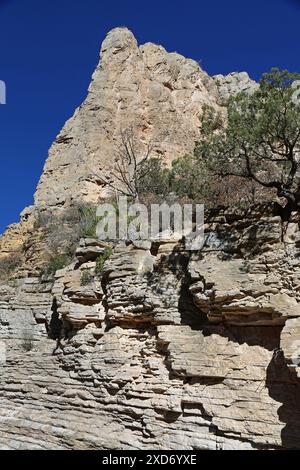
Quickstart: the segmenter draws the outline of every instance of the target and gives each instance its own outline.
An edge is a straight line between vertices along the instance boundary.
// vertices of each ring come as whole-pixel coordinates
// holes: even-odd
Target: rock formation
[[[130,31],[118,28],[109,33],[102,46],[100,63],[97,68],[86,100],[67,123],[51,148],[35,197],[35,206],[24,211],[20,223],[9,228],[0,241],[2,256],[22,247],[24,259],[30,260],[33,268],[23,267],[13,281],[3,282],[0,291],[0,449],[287,449],[300,447],[300,353],[299,336],[300,326],[299,289],[300,283],[299,252],[300,246],[299,215],[294,213],[289,223],[283,223],[272,205],[246,211],[226,209],[206,214],[204,247],[197,252],[187,252],[179,239],[158,243],[117,242],[99,274],[96,261],[108,248],[107,244],[91,237],[82,239],[71,264],[55,273],[54,279],[37,275],[34,269],[43,251],[38,232],[33,229],[36,210],[60,210],[77,200],[97,201],[104,191],[97,175],[108,171],[118,133],[122,127],[135,125],[142,141],[156,141],[155,152],[167,161],[191,151],[200,131],[199,118],[204,102],[221,109],[227,94],[257,86],[244,73],[211,78],[194,62],[174,53],[169,54],[160,46],[149,44],[139,47]]]
[[[80,198],[96,202],[104,189],[99,184],[99,178],[106,170],[113,158],[120,131],[133,125],[141,142],[152,142],[156,144],[153,152],[168,161],[191,152],[199,135],[201,111],[204,103],[216,108],[221,105],[227,94],[256,86],[246,73],[234,73],[227,77],[218,76],[214,79],[206,74],[196,61],[186,58],[176,53],[169,53],[161,46],[149,43],[139,47],[132,33],[125,28],[116,28],[109,33],[102,45],[99,64],[93,75],[87,98],[64,127],[52,146],[40,181],[35,196],[35,206],[60,206],[75,198]]]

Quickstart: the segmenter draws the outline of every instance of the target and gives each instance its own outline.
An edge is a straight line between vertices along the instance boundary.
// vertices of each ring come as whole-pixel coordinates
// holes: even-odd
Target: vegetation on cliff
[[[294,85],[295,81],[299,79],[300,75],[274,69],[271,72],[263,75],[259,88],[251,93],[241,92],[229,99],[227,107],[228,118],[226,122],[222,121],[217,113],[210,109],[206,109],[203,115],[201,140],[197,144],[195,152],[196,159],[200,165],[204,165],[210,175],[220,177],[228,184],[233,178],[245,180],[268,191],[273,190],[278,197],[285,199],[285,215],[289,216],[292,211],[298,211],[300,207],[300,102],[297,98]]]
[[[115,188],[114,184],[119,182],[119,193],[128,195],[135,199],[153,201],[171,194],[176,198],[205,203],[209,208],[221,205],[248,205],[252,203],[269,200],[275,197],[281,198],[285,209],[285,216],[300,208],[300,174],[299,170],[300,134],[300,105],[294,85],[300,75],[275,69],[268,73],[264,74],[258,87],[250,91],[242,91],[230,97],[227,102],[227,118],[214,108],[207,105],[203,106],[201,121],[201,135],[193,154],[175,159],[169,168],[159,158],[151,156],[151,147],[147,147],[145,154],[141,159],[137,149],[137,140],[132,130],[122,133],[121,145],[115,160],[115,183],[106,182],[109,186]]]

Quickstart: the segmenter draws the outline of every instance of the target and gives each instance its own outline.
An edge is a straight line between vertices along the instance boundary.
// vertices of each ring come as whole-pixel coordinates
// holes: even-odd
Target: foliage
[[[78,207],[80,219],[80,223],[82,230],[82,236],[94,238],[92,237],[96,237],[96,229],[99,219],[96,214],[96,207],[92,205],[83,205]]]
[[[43,268],[41,274],[48,275],[54,274],[57,269],[61,269],[71,262],[74,257],[77,246],[82,237],[96,237],[96,228],[98,220],[96,213],[96,206],[90,204],[78,203],[66,208],[52,212],[46,210],[37,212],[36,219],[35,228],[41,230],[42,238],[47,246],[49,262]]]
[[[56,271],[62,269],[68,265],[71,261],[72,258],[67,254],[53,254],[50,258],[48,262],[43,268],[41,274],[46,276],[50,276],[54,275]]]
[[[97,258],[96,263],[95,273],[97,276],[101,276],[103,271],[104,265],[106,261],[107,260],[111,257],[112,253],[113,252],[111,247],[107,247],[109,248],[105,248],[104,253]]]
[[[86,270],[83,270],[81,274],[81,286],[85,286],[91,284],[93,281],[93,276],[90,271]]]
[[[170,187],[171,191],[181,198],[185,197],[193,201],[202,202],[205,196],[209,195],[209,188],[207,184],[207,170],[205,166],[201,161],[197,161],[194,155],[187,155],[172,162],[172,167],[170,171]]]
[[[300,105],[292,99],[295,89],[292,85],[295,80],[299,79],[300,75],[274,69],[270,73],[264,74],[259,87],[253,92],[241,92],[228,100],[228,118],[227,122],[221,120],[219,115],[209,108],[204,111],[202,122],[202,137],[197,146],[195,154],[199,161],[204,162],[206,167],[211,174],[224,178],[236,177],[251,181],[264,188],[276,190],[277,196],[286,198],[288,210],[298,210],[300,206],[300,174],[299,170],[300,154]]]
[[[36,228],[45,228],[46,237],[52,248],[55,249],[61,247],[63,240],[69,245],[76,246],[81,237],[92,237],[96,236],[96,226],[98,221],[96,214],[96,205],[85,203],[76,203],[71,206],[54,212],[46,211],[38,211],[36,218]]]
[[[138,171],[139,176],[138,181],[137,189],[139,195],[148,194],[154,194],[158,196],[165,196],[169,192],[170,188],[170,173],[169,169],[164,166],[161,159],[156,157],[154,157],[147,160],[140,165]]]

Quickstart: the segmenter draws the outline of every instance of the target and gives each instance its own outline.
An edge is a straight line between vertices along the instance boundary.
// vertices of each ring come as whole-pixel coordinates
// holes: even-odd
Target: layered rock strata
[[[300,422],[299,383],[294,365],[297,350],[291,348],[291,336],[297,337],[299,266],[299,222],[297,214],[288,226],[283,225],[278,217],[261,210],[246,214],[224,211],[213,216],[205,226],[206,243],[200,252],[186,252],[181,244],[173,241],[154,248],[146,244],[118,244],[110,258],[105,263],[101,274],[95,275],[96,260],[102,247],[102,241],[83,239],[75,263],[56,273],[54,282],[32,278],[21,280],[18,286],[1,288],[0,335],[7,354],[0,367],[0,440],[2,448],[25,449],[110,449],[257,449],[298,448],[300,444]],[[84,286],[81,281],[84,271],[90,271],[90,282]]]

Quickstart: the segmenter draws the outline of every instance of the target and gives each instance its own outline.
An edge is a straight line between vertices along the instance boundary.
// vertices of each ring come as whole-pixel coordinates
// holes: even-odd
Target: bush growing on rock
[[[151,194],[164,197],[171,191],[170,182],[170,171],[163,163],[161,159],[156,157],[157,158],[151,158],[143,163],[139,168],[138,191],[139,195],[142,196],[147,194]]]
[[[96,206],[92,205],[82,205],[78,207],[80,222],[80,227],[82,232],[82,236],[87,237],[96,237],[96,229],[99,219],[96,214],[96,210],[97,210]]]
[[[98,220],[96,216],[96,206],[89,204],[77,203],[67,208],[54,211],[56,212],[44,211],[38,211],[36,217],[35,229],[40,230],[42,239],[45,245],[45,252],[47,252],[47,261],[42,269],[42,275],[50,275],[54,274],[56,270],[61,269],[71,262],[74,257],[76,249],[82,237],[96,237],[96,227]]]
[[[285,199],[285,214],[287,218],[292,211],[298,211],[300,207],[300,100],[295,99],[296,91],[293,85],[295,80],[299,80],[300,75],[274,69],[269,73],[263,75],[260,85],[253,93],[241,92],[229,99],[227,109],[228,119],[222,121],[212,109],[208,109],[204,113],[202,121],[202,136],[197,146],[195,154],[200,164],[204,163],[211,175],[219,177],[226,181],[233,178],[246,181],[266,190],[275,192],[278,197]]]
[[[259,87],[251,92],[243,91],[229,98],[227,105],[227,118],[222,117],[220,113],[206,105],[203,109],[201,138],[196,145],[194,154],[176,159],[172,162],[171,168],[164,168],[159,159],[150,159],[144,163],[145,171],[141,179],[139,192],[142,196],[146,193],[158,196],[172,193],[177,197],[204,204],[208,207],[233,205],[245,207],[254,203],[270,200],[277,196],[285,203],[284,217],[288,217],[291,212],[300,210],[300,99],[295,99],[298,94],[294,86],[294,81],[300,79],[299,74],[273,69],[270,73],[264,74]]]
[[[196,153],[192,155],[186,155],[173,161],[170,168],[166,168],[158,158],[153,165],[150,160],[151,165],[147,165],[149,170],[146,174],[145,179],[141,181],[141,186],[139,192],[139,197],[140,201],[148,206],[152,203],[159,203],[166,199],[171,204],[175,202],[184,203],[204,203],[206,207],[211,208],[218,206],[228,206],[232,205],[241,206],[248,206],[260,200],[262,191],[256,183],[252,181],[245,182],[240,179],[233,178],[229,178],[225,181],[221,176],[211,174],[208,167],[205,162],[201,160]]]
[[[36,220],[36,229],[44,229],[45,235],[49,245],[55,250],[63,244],[63,242],[69,246],[75,247],[82,237],[94,237],[96,234],[96,227],[98,220],[96,213],[96,205],[85,203],[76,203],[69,207],[57,210],[55,212],[45,211],[37,211]]]
[[[49,261],[43,268],[41,274],[45,276],[50,277],[55,274],[56,271],[62,269],[68,265],[72,260],[71,256],[67,254],[55,254],[50,257]]]
[[[107,259],[108,260],[111,256],[113,251],[112,250],[110,247],[105,249],[104,253],[97,258],[96,263],[95,273],[97,276],[101,276],[103,271],[104,265]]]
[[[91,284],[93,281],[93,276],[90,271],[86,270],[83,270],[81,274],[81,286],[85,286]]]

